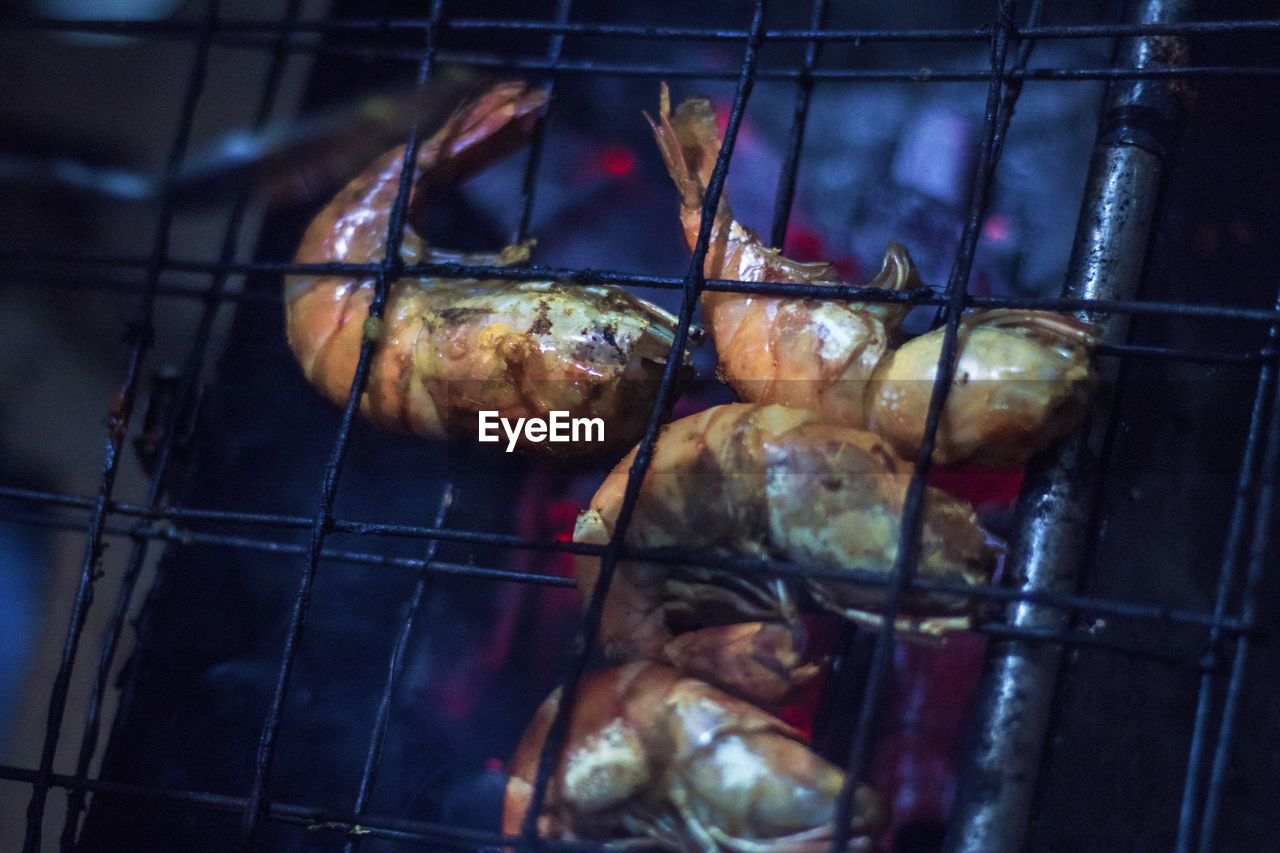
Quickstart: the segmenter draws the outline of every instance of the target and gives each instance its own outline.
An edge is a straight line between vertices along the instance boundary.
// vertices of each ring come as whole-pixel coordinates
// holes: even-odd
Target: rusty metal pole
[[[1185,80],[1175,77],[1116,79],[1107,90],[1063,293],[1064,297],[1099,300],[1135,298],[1146,261],[1168,149],[1176,134],[1184,99]],[[1021,850],[1024,846],[1063,651],[1060,645],[1013,638],[992,639],[975,705],[971,738],[945,848],[950,853],[984,853]],[[1007,582],[1027,592],[1074,592],[1091,538],[1090,521],[1097,486],[1098,446],[1107,426],[1112,400],[1100,393],[1088,424],[1058,447],[1033,460],[1026,473],[1006,567]],[[1185,45],[1175,36],[1141,36],[1120,41],[1115,66],[1148,69],[1177,66],[1185,62]],[[1036,632],[1060,633],[1070,628],[1070,612],[1025,601],[1008,606],[1007,624]],[[1186,20],[1190,0],[1145,0],[1136,9],[1136,23],[1165,24]],[[1123,343],[1128,328],[1128,316],[1113,314],[1100,319],[1103,342]],[[1114,371],[1104,372],[1101,388],[1113,388]]]

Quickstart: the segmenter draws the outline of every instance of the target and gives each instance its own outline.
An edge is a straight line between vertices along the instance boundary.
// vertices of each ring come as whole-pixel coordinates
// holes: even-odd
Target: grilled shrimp
[[[941,328],[901,346],[900,326],[911,306],[902,304],[851,303],[707,291],[702,296],[703,317],[717,350],[721,376],[743,400],[814,409],[827,421],[877,430],[906,458],[916,459],[936,371],[943,332]],[[1056,313],[1040,311],[999,311],[974,314],[966,319],[956,376],[944,408],[933,460],[943,463],[969,462],[1015,466],[1076,427],[1083,414],[1091,377],[1089,361],[1098,333],[1093,326]],[[671,114],[669,92],[663,85],[658,119],[647,116],[670,174],[681,195],[681,220],[688,245],[693,248],[699,231],[703,196],[722,141],[714,109],[706,99],[688,99]],[[755,233],[734,221],[727,200],[720,199],[703,272],[708,279],[811,284],[836,283],[831,264],[796,262],[765,246]],[[923,287],[906,248],[890,242],[879,274],[866,286],[908,292]]]
[[[608,847],[651,846],[681,853],[747,852],[754,853],[821,853],[831,848],[836,799],[846,778],[843,772],[811,751],[798,732],[778,719],[707,684],[655,663],[636,663],[585,677],[575,699],[568,738],[551,782],[537,828],[541,837],[611,842]],[[504,834],[518,835],[528,809],[540,754],[559,703],[559,690],[541,706],[510,761],[503,817]],[[856,788],[849,851],[871,851],[875,835],[886,823],[882,798],[864,785]]]
[[[713,407],[669,424],[660,436],[627,532],[628,545],[700,551],[723,557],[749,557],[882,574],[892,571],[897,555],[903,504],[913,468],[872,432],[826,423],[812,410],[739,403]],[[599,635],[604,653],[615,661],[646,659],[667,662],[758,704],[777,706],[815,671],[805,659],[797,602],[803,593],[822,609],[856,621],[876,623],[873,611],[883,603],[883,586],[730,571],[723,568],[629,560],[619,563],[606,596]],[[919,574],[932,580],[974,585],[990,580],[998,555],[969,505],[931,487],[926,490]],[[616,466],[576,521],[576,542],[603,544],[612,538],[634,452]],[[963,596],[909,592],[897,627],[909,632],[932,633],[968,625],[970,605]],[[582,596],[589,598],[599,575],[599,559],[580,555],[574,568]]]
[[[1017,466],[1076,427],[1085,409],[1091,383],[1089,356],[1097,340],[1097,329],[1072,317],[1052,312],[998,309],[969,314],[961,317],[955,375],[936,434],[935,458],[942,462],[973,460],[993,465]],[[865,393],[868,425],[893,445],[900,454],[914,459],[919,447],[942,348],[944,329],[916,337],[890,353],[878,364]]]
[[[576,417],[599,418],[606,424],[605,443],[522,443],[522,449],[569,454],[632,443],[643,429],[674,334],[674,316],[610,286],[572,287],[552,282],[509,282],[402,277],[390,284],[383,323],[367,320],[375,279],[317,274],[289,276],[284,283],[288,341],[307,378],[329,399],[344,404],[349,394],[364,336],[379,340],[360,410],[378,425],[431,437],[479,435],[479,411],[494,411],[500,418],[542,417],[556,409]],[[547,95],[520,82],[499,83],[458,109],[435,135],[420,147],[401,251],[404,262],[453,261],[502,266],[527,260],[528,245],[513,246],[496,253],[459,253],[429,247],[412,224],[422,221],[433,190],[468,178],[524,144]],[[348,184],[311,222],[295,255],[298,263],[372,263],[385,259],[391,207],[398,192],[404,148],[389,151]]]

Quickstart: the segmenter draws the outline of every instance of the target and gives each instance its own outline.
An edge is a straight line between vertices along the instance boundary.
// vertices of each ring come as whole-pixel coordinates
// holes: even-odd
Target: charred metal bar
[[[562,74],[577,73],[591,75],[661,77],[670,80],[687,78],[732,80],[735,72],[702,66],[668,66],[642,63],[620,64],[564,59],[552,65],[542,58],[524,58],[508,59],[495,55],[464,51],[441,51],[441,61],[497,70],[534,72],[555,71]],[[1112,68],[1052,69],[1029,69],[1008,75],[1008,79],[1077,81],[1088,80],[1235,77],[1275,78],[1280,75],[1280,69],[1270,66],[1192,66],[1172,68],[1148,68],[1121,66]],[[990,75],[986,70],[843,69],[814,69],[808,73],[816,80],[930,83],[963,82],[985,82]],[[327,50],[313,47],[312,51],[376,58],[410,59],[408,52],[384,49],[335,47]],[[801,79],[803,71],[792,67],[761,68],[756,79],[771,82],[790,82]]]
[[[501,839],[497,833],[456,827],[424,821],[382,816],[359,819],[351,813],[301,803],[271,802],[263,820],[302,827],[313,833],[387,839],[416,844],[416,849],[478,851],[495,851]],[[187,790],[171,787],[104,780],[86,776],[54,773],[50,780],[52,786],[69,790],[82,790],[95,794],[143,799],[155,804],[172,804],[213,813],[233,813],[242,811],[249,800],[245,797],[199,790]],[[547,853],[609,853],[609,848],[598,842],[574,841],[545,841],[543,850]],[[33,783],[38,771],[0,763],[0,780]]]
[[[1246,622],[1252,624],[1255,619],[1263,575],[1274,561],[1274,554],[1269,550],[1272,513],[1276,493],[1277,468],[1280,464],[1280,399],[1280,393],[1273,392],[1271,417],[1253,522],[1254,528],[1250,544],[1243,596],[1242,615]],[[1226,786],[1227,769],[1239,728],[1239,714],[1245,682],[1245,673],[1251,647],[1248,637],[1241,637],[1236,647],[1206,794],[1198,850],[1202,853],[1210,853],[1213,847]]]
[[[738,41],[747,38],[747,30],[735,29],[582,22],[472,18],[453,18],[445,24],[449,31],[495,31],[505,33],[543,33],[651,40]],[[1014,37],[1034,39],[1083,39],[1129,37],[1156,35],[1190,35],[1280,31],[1280,20],[1244,19],[1137,24],[1086,24],[1042,25],[1019,28]],[[76,32],[195,39],[201,26],[197,19],[177,17],[157,20],[65,19],[26,15],[6,15],[3,22],[8,29],[48,32]],[[829,29],[813,26],[809,29],[766,29],[763,37],[772,42],[822,40],[826,42],[885,42],[986,41],[991,37],[987,28]],[[254,19],[230,19],[219,22],[220,41],[228,34],[362,33],[401,30],[422,30],[423,17],[372,17],[290,22]]]
[[[1235,500],[1220,568],[1213,612],[1216,621],[1226,617],[1229,598],[1240,571],[1239,566],[1249,526],[1249,506],[1260,472],[1271,472],[1275,465],[1275,459],[1258,462],[1264,442],[1264,428],[1269,412],[1272,432],[1277,429],[1280,413],[1269,407],[1276,383],[1274,359],[1263,363],[1259,371],[1248,433],[1238,475]],[[1200,793],[1207,768],[1202,767],[1208,747],[1219,657],[1219,630],[1216,622],[1211,628],[1211,648],[1205,656],[1206,670],[1202,677],[1184,787],[1176,849],[1177,853],[1187,853],[1191,850],[1196,832],[1200,832],[1202,849],[1207,849],[1212,840],[1216,815],[1215,792],[1205,800],[1203,812],[1199,811]],[[1223,750],[1224,733],[1229,741],[1229,708],[1224,708],[1217,750]],[[1273,326],[1268,332],[1268,342],[1273,345],[1280,339],[1280,326]],[[1236,661],[1247,654],[1247,644],[1243,639],[1237,646]],[[1254,608],[1254,601],[1251,595],[1246,595],[1243,608]],[[1265,526],[1266,512],[1260,511],[1257,518]],[[1196,828],[1197,813],[1201,816],[1201,826]],[[1214,771],[1218,768],[1216,755]]]
[[[1151,300],[965,296],[965,308],[1005,308],[1103,312],[1139,316],[1211,318],[1272,323],[1280,321],[1280,309],[1169,302]],[[450,263],[409,263],[401,270],[405,275],[425,277],[537,280],[553,279],[566,285],[617,285],[682,290],[683,278],[597,269],[527,265],[504,267]],[[42,288],[63,287],[143,292],[146,286],[99,275],[44,277],[46,264],[60,267],[111,268],[145,267],[145,260],[123,256],[69,255],[58,256],[47,253],[0,251],[0,268],[6,276],[6,283],[38,283]],[[761,282],[707,279],[702,288],[707,291],[892,304],[944,305],[948,297],[924,290],[912,292],[887,291],[858,285]],[[263,261],[220,263],[191,259],[168,259],[165,266],[167,271],[191,273],[377,275],[378,265],[346,263],[304,264]],[[246,302],[275,301],[256,292],[227,292],[210,296],[205,287],[160,283],[156,292],[164,296]]]
[[[218,271],[208,285],[204,308],[182,372],[168,377],[162,388],[170,411],[154,412],[155,391],[143,425],[143,435],[135,439],[135,446],[152,481],[147,493],[147,506],[157,510],[167,496],[172,470],[181,466],[180,458],[200,392],[199,377],[205,361],[215,319],[229,275]],[[108,633],[104,638],[84,723],[75,775],[86,776],[97,751],[109,678],[125,628],[145,559],[149,553],[150,539],[137,529],[130,534],[133,539]],[[264,127],[274,107],[288,55],[284,38],[279,36],[255,120],[258,127]],[[63,851],[74,850],[88,794],[83,788],[70,791],[60,844]],[[226,263],[234,259],[240,227],[249,208],[250,192],[245,188],[235,202],[223,240],[219,259]],[[291,0],[285,20],[295,20],[300,12],[300,0]],[[156,434],[159,444],[150,444]]]
[[[907,588],[914,591],[949,595],[999,603],[1028,602],[1091,617],[1112,616],[1158,624],[1210,629],[1223,636],[1244,634],[1248,628],[1240,619],[1218,614],[1129,601],[1041,590],[1037,591],[975,586],[913,577]],[[882,573],[857,570],[839,570],[796,563],[709,555],[703,552],[674,549],[626,547],[619,550],[620,557],[683,564],[700,561],[707,566],[746,575],[761,573],[786,577],[819,579],[825,582],[884,588],[890,583]],[[573,588],[576,581],[567,577],[433,559],[390,556],[370,551],[353,551],[325,547],[321,554],[322,561],[400,569],[534,585]],[[155,539],[267,552],[278,555],[304,555],[309,545],[236,535],[216,534],[168,525],[123,527],[108,525],[104,533],[111,536]],[[432,542],[483,542],[497,547],[574,554],[603,554],[603,546],[532,540],[486,538],[441,528],[417,528]],[[1042,632],[993,623],[978,627],[986,634],[1054,637],[1070,644],[1120,648],[1114,640],[1098,640],[1080,632]],[[79,530],[85,525],[60,517],[0,511],[0,519],[36,526]]]
[[[809,74],[802,74],[798,81],[790,133],[776,195],[775,209],[770,234],[770,245],[780,249],[784,247],[787,227],[796,188],[796,179],[814,84]],[[814,0],[811,10],[810,24],[813,30],[820,31],[826,18],[826,0]],[[802,71],[812,71],[816,64],[822,42],[815,40],[806,45]]]
[[[432,574],[430,570],[440,540],[432,539],[427,542],[424,564],[409,600],[408,609],[396,639],[388,666],[388,671],[372,728],[369,745],[353,811],[354,818],[358,821],[364,818],[380,766],[391,713],[392,701],[405,667],[409,640],[421,615],[431,587]],[[434,527],[444,526],[456,494],[450,482],[444,487],[435,516]],[[343,849],[345,853],[354,853],[361,839],[357,834],[348,837]]]
[[[528,145],[529,150],[521,190],[521,211],[518,223],[511,240],[512,244],[519,244],[529,238],[538,174],[542,163],[547,131],[547,111],[543,110],[537,116]],[[565,37],[564,33],[553,33],[549,40],[546,57],[553,74],[552,79],[543,87],[549,99],[553,97],[556,83],[554,71],[562,56]],[[555,16],[556,24],[565,24],[568,20],[573,0],[558,0]]]
[[[137,393],[144,359],[152,344],[156,290],[167,253],[175,211],[172,201],[164,203],[159,213],[146,272],[146,284],[133,326],[135,330],[125,378],[108,420],[108,429],[102,474],[88,529],[87,544],[66,637],[51,692],[39,768],[28,804],[23,850],[28,853],[41,849],[43,828],[55,757],[67,708],[73,670],[93,599],[104,546],[105,527],[121,459],[121,452]],[[205,67],[219,13],[218,0],[210,0],[202,19],[203,29],[187,78],[187,87],[178,126],[168,150],[167,164],[172,168],[181,163],[189,147],[197,104],[204,90]]]
[[[847,776],[836,806],[831,848],[832,853],[842,853],[848,840],[853,809],[853,788],[866,770],[870,757],[871,735],[879,703],[886,694],[895,637],[895,624],[908,584],[913,581],[921,556],[925,481],[929,473],[945,397],[955,375],[961,315],[980,230],[980,223],[988,203],[1005,124],[1000,117],[1005,106],[1006,66],[1010,35],[1014,30],[1015,0],[998,0],[992,30],[991,61],[979,158],[968,200],[968,215],[946,287],[946,322],[922,438],[903,506],[898,548],[880,616],[881,622],[876,634],[845,767]]]
[[[1111,84],[1105,100],[1063,296],[1085,299],[1130,299],[1136,295],[1143,271],[1167,154],[1181,113],[1182,87],[1173,79],[1146,78]],[[1025,839],[1063,647],[1011,638],[992,642],[979,689],[971,742],[946,847],[952,853],[1022,849]],[[1090,423],[1052,452],[1041,455],[1028,467],[1006,568],[1011,584],[1029,592],[1073,592],[1090,542],[1092,504],[1098,480],[1097,440],[1106,432],[1110,399],[1099,399]],[[1170,37],[1147,37],[1120,42],[1116,64],[1160,70],[1184,62],[1183,42]],[[1026,602],[1011,604],[1006,617],[1011,626],[1054,632],[1069,628],[1071,613]],[[1140,24],[1167,24],[1187,17],[1189,0],[1146,0],[1136,12]],[[1122,343],[1129,325],[1126,317],[1107,315],[1099,320],[1106,343]],[[1104,379],[1114,379],[1116,368],[1103,364]]]
[[[269,810],[266,788],[275,758],[284,705],[306,623],[315,579],[323,551],[324,540],[332,528],[334,502],[350,443],[350,436],[356,412],[371,369],[374,341],[366,336],[362,342],[350,392],[323,478],[319,507],[312,525],[307,563],[300,580],[290,617],[274,693],[260,734],[250,793],[243,813],[241,851],[253,851],[262,817]],[[399,186],[389,217],[384,261],[375,280],[374,295],[368,310],[369,318],[382,318],[390,283],[402,273],[401,244],[411,184],[415,173],[414,159],[421,138],[415,127],[410,133],[405,147]],[[418,85],[425,85],[436,61],[436,27],[442,11],[442,0],[432,3],[432,14],[424,29],[424,45],[419,61]]]
[[[735,94],[719,154],[705,190],[698,238],[692,252],[677,327],[645,434],[637,445],[612,537],[601,556],[599,576],[574,640],[575,653],[560,687],[560,703],[548,729],[521,832],[522,846],[538,846],[538,816],[546,797],[557,757],[567,740],[574,698],[599,630],[604,601],[625,541],[628,525],[638,503],[641,486],[655,449],[661,425],[669,420],[675,400],[676,374],[688,343],[694,310],[704,282],[704,261],[710,245],[714,214],[721,196],[746,104],[754,85],[763,30],[766,0],[757,0]]]

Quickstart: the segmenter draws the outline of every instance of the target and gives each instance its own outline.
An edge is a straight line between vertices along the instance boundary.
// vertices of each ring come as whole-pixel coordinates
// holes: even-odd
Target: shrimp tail
[[[668,86],[663,82],[660,93],[659,119],[655,121],[646,110],[644,114],[652,129],[667,168],[681,195],[683,208],[699,213],[707,187],[723,140],[718,128],[715,111],[708,100],[703,98],[687,100],[680,105],[673,116],[670,109],[670,96]],[[729,203],[722,197],[720,204],[723,215],[730,216]]]
[[[425,202],[437,188],[462,182],[499,161],[512,155],[527,143],[539,118],[539,111],[549,100],[545,90],[531,87],[521,81],[506,81],[484,89],[450,117],[437,133],[420,148],[416,161],[417,174],[409,209],[409,219],[416,225],[420,223]]]
[[[411,219],[424,217],[424,200],[433,194],[426,190],[470,176],[499,157],[515,150],[527,137],[535,111],[546,102],[546,93],[516,81],[495,84],[457,109],[442,127],[419,147],[414,165],[418,172],[410,203]],[[349,318],[366,316],[373,294],[370,277],[360,281],[339,275],[305,274],[285,278],[288,341],[306,376],[337,403],[345,398],[354,370],[362,334],[361,324],[348,322]],[[399,192],[405,154],[403,144],[385,153],[343,187],[309,224],[294,256],[298,264],[347,263],[376,263],[385,259],[392,210]],[[401,255],[408,263],[424,259],[428,249],[410,221],[401,230]]]
[[[547,101],[546,92],[519,81],[497,83],[457,109],[442,127],[419,147],[415,160],[415,183],[409,203],[408,222],[404,228],[402,254],[407,261],[418,260],[425,247],[411,225],[424,220],[426,204],[435,189],[465,180],[493,163],[515,152],[528,138],[538,111]],[[403,144],[385,153],[339,191],[310,224],[294,258],[299,263],[372,263],[384,259],[390,223],[390,214],[398,194],[405,153]],[[311,277],[296,278],[286,298],[311,285]]]
[[[656,122],[647,112],[643,113],[650,124],[669,173],[681,196],[681,220],[686,240],[691,250],[695,247],[700,230],[703,200],[722,142],[717,123],[715,110],[707,99],[690,99],[680,105],[673,116],[670,109],[670,98],[668,86],[664,82],[661,87],[659,113]],[[704,274],[711,279],[726,276],[726,251],[729,233],[734,225],[727,194],[722,192],[711,234],[711,240],[704,265]]]
[[[656,121],[645,112],[669,173],[681,196],[681,221],[689,249],[695,248],[701,225],[701,212],[706,190],[723,142],[713,104],[706,98],[686,99],[671,113],[669,90],[664,82],[660,92],[659,116]],[[777,249],[766,246],[752,230],[734,221],[726,193],[721,193],[704,266],[704,275],[710,279],[802,283],[833,281],[834,269],[831,264],[798,262],[785,257]],[[719,295],[711,293],[713,301]]]

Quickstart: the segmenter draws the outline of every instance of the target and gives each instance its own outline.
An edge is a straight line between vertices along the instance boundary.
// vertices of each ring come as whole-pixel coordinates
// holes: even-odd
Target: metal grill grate
[[[733,88],[724,145],[706,206],[719,194],[758,86],[776,86],[769,104],[787,108],[770,243],[784,245],[821,93],[842,86],[974,84],[965,94],[985,92],[980,139],[946,288],[915,302],[936,308],[948,332],[940,372],[947,387],[961,309],[987,306],[1089,311],[1112,335],[1099,352],[1111,381],[1092,428],[1027,473],[1004,585],[969,589],[915,577],[922,500],[942,396],[935,390],[895,571],[887,581],[885,615],[894,615],[908,589],[972,595],[1010,613],[979,626],[989,650],[948,844],[951,849],[1109,849],[1123,833],[1134,849],[1246,849],[1277,830],[1265,802],[1280,779],[1240,746],[1247,736],[1275,747],[1276,732],[1263,729],[1275,640],[1265,632],[1276,571],[1273,490],[1280,463],[1279,302],[1274,302],[1275,178],[1261,170],[1246,180],[1222,168],[1240,198],[1235,255],[1206,253],[1225,271],[1211,289],[1176,268],[1200,200],[1178,182],[1172,90],[1191,82],[1203,89],[1189,120],[1208,141],[1228,118],[1205,97],[1265,105],[1280,69],[1271,59],[1280,24],[1249,8],[1195,20],[1183,3],[1146,2],[1135,16],[1099,5],[1089,23],[1003,0],[944,27],[850,25],[871,15],[820,0],[803,9],[766,9],[763,0],[705,16],[652,4],[614,10],[563,1],[517,12],[434,2],[428,12],[337,8],[326,18],[292,0],[267,19],[216,1],[165,21],[84,22],[10,16],[0,22],[5,39],[91,33],[178,45],[186,54],[186,80],[163,166],[180,170],[199,126],[210,57],[222,50],[266,58],[260,89],[243,94],[257,127],[268,124],[293,61],[314,61],[306,103],[316,108],[370,83],[430,82],[445,64],[541,78],[552,91],[551,124],[594,92],[649,91],[623,111],[650,107],[658,79]],[[4,241],[0,261],[7,286],[76,299],[89,292],[135,310],[95,493],[10,480],[0,485],[0,510],[11,527],[75,537],[83,554],[54,671],[39,685],[44,727],[34,758],[0,765],[0,784],[26,804],[24,849],[108,849],[128,837],[130,849],[416,849],[488,849],[502,845],[491,823],[466,811],[493,773],[440,795],[423,758],[448,765],[447,737],[409,730],[406,693],[436,690],[406,683],[423,644],[480,645],[451,619],[455,607],[490,633],[529,627],[496,604],[509,589],[572,585],[552,567],[562,553],[602,554],[602,583],[551,669],[569,698],[589,665],[607,578],[620,555],[709,563],[706,554],[646,553],[620,545],[658,431],[675,402],[673,358],[635,463],[613,545],[591,548],[520,530],[506,501],[513,481],[571,499],[573,474],[598,479],[604,468],[570,472],[377,434],[354,419],[369,348],[341,416],[306,395],[280,337],[279,280],[314,203],[268,211],[253,260],[244,260],[242,233],[260,228],[250,192],[224,206],[212,254],[185,258],[171,250],[175,230],[208,224],[169,196],[145,209],[155,238],[144,252],[97,254]],[[1007,138],[1024,86],[1095,87],[1110,83],[1065,295],[969,293]],[[883,729],[897,643],[890,629],[850,635],[820,722],[839,762],[864,778]],[[501,268],[428,263],[421,274],[565,280],[642,288],[680,306],[676,347],[684,348],[699,293],[706,289],[860,300],[885,297],[846,289],[704,281],[698,252],[690,263],[632,273],[607,262]],[[469,709],[456,765],[511,744],[544,692],[534,676],[499,666],[500,683]],[[541,126],[520,174],[500,175],[520,211],[501,236],[466,201],[451,200],[450,238],[476,228],[482,246],[547,234],[537,219],[555,139]],[[1160,489],[1169,467],[1196,461],[1209,485],[1168,497],[1168,520],[1147,519],[1135,489]],[[177,378],[147,384],[146,367],[169,333],[165,304],[199,305],[176,352]],[[1115,65],[1033,65],[1033,46],[1122,41]],[[116,487],[133,436],[152,431],[147,478],[130,499]],[[1151,202],[1171,161],[1167,212],[1153,222],[1107,196],[1139,185]],[[225,307],[236,308],[214,384],[200,397]],[[1187,542],[1170,591],[1146,562],[1178,551],[1159,542]],[[1179,395],[1204,403],[1176,410],[1182,440],[1159,427],[1160,407]],[[823,573],[790,564],[723,561],[742,572]],[[1187,65],[1151,61],[1152,49],[1191,45]],[[99,743],[117,672],[122,686],[108,744]],[[340,617],[358,596],[375,621],[353,627]],[[1262,138],[1246,148],[1256,169],[1276,147]],[[1156,701],[1169,702],[1169,728],[1148,729]],[[674,202],[663,178],[657,188],[675,234]],[[135,615],[139,648],[120,667]],[[342,709],[335,719],[312,714],[322,700]],[[94,603],[95,589],[107,581],[116,600]],[[89,615],[107,608],[104,624],[87,632]],[[319,739],[343,727],[344,748]],[[376,267],[381,290],[398,269]],[[149,392],[148,424],[133,410]],[[1107,155],[1129,160],[1106,172]]]

